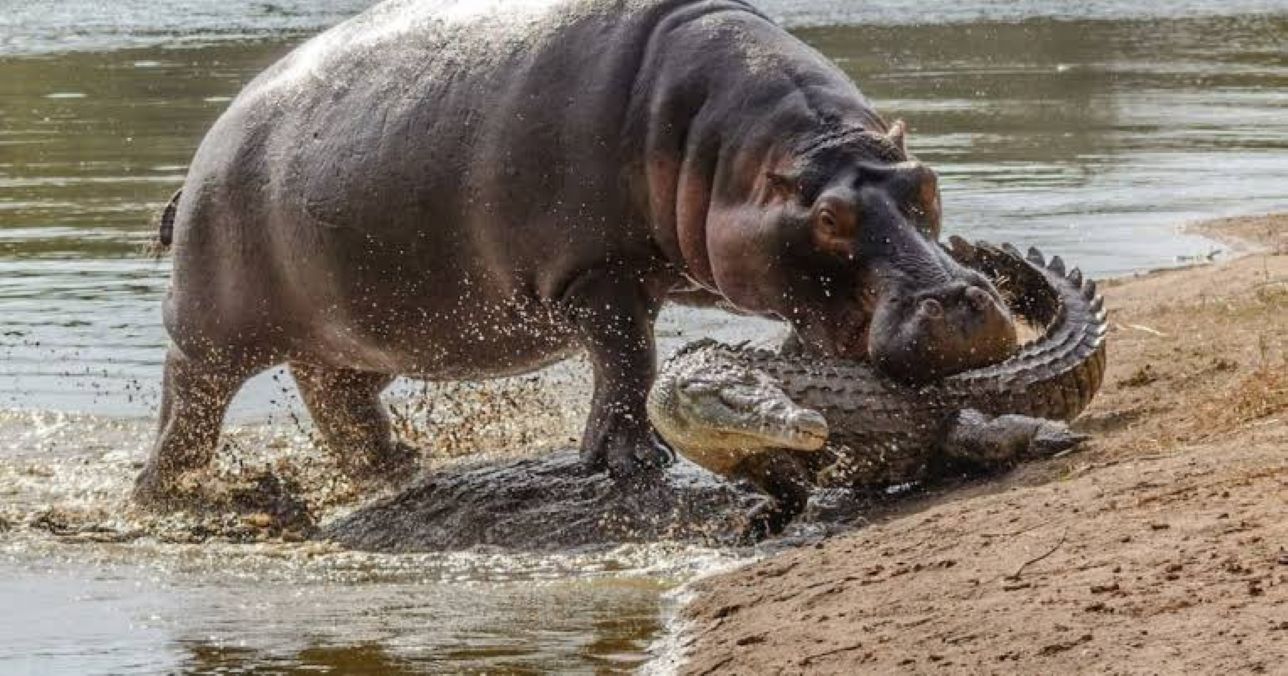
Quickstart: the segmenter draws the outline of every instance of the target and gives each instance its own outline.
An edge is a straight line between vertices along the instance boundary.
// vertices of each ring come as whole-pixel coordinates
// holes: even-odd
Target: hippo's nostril
[[[920,306],[921,313],[925,316],[933,319],[942,317],[943,313],[943,308],[940,302],[932,298],[921,301]]]
[[[973,309],[980,312],[984,311],[992,305],[993,301],[992,296],[985,290],[977,286],[972,286],[966,289],[965,294],[966,299]]]

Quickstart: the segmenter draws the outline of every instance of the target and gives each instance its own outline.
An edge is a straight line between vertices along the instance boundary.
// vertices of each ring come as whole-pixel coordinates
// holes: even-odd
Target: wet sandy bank
[[[889,507],[866,527],[695,584],[696,597],[682,615],[686,673],[1001,671],[1037,673],[1275,671],[1288,662],[1288,324],[1288,215],[1218,221],[1197,226],[1205,234],[1257,245],[1249,254],[1210,265],[1156,272],[1105,284],[1112,328],[1109,368],[1101,395],[1076,425],[1095,436],[1080,452],[1023,467],[1002,477],[952,486]]]

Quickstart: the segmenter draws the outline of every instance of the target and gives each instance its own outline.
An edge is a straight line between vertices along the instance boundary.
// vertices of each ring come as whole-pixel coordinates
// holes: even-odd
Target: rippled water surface
[[[112,515],[148,442],[165,339],[158,315],[170,263],[142,256],[156,210],[178,184],[202,134],[244,83],[300,40],[366,6],[362,0],[122,2],[0,0],[0,606],[0,672],[63,673],[363,666],[382,673],[473,666],[602,669],[631,668],[660,629],[663,590],[731,553],[656,546],[593,554],[378,557],[294,545],[68,544],[28,525],[49,506]],[[763,6],[846,69],[884,113],[911,123],[910,149],[941,172],[947,231],[1043,247],[1097,275],[1121,274],[1208,255],[1217,244],[1179,232],[1184,223],[1207,217],[1288,209],[1288,3],[1266,1],[1147,3],[1105,0],[1072,4],[1047,0],[913,3],[779,0]],[[306,456],[313,452],[290,385],[269,375],[256,380],[238,399],[233,416],[252,436]],[[466,431],[520,447],[566,444],[584,404],[584,368],[559,370],[563,394],[514,404],[560,410],[558,416],[504,415],[497,419],[533,418],[527,431]],[[756,337],[768,324],[703,313],[667,312],[661,329],[668,349],[693,336]],[[480,397],[458,393],[454,424],[465,425]],[[508,385],[531,393],[530,380]]]

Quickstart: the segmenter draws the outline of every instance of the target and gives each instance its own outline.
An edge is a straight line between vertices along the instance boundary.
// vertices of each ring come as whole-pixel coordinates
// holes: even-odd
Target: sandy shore
[[[1095,435],[1080,453],[1022,467],[1001,477],[951,486],[897,505],[859,530],[698,583],[696,600],[685,609],[687,673],[1095,672],[1138,673],[1288,672],[1288,215],[1225,220],[1198,226],[1206,234],[1259,247],[1248,255],[1210,265],[1158,272],[1105,284],[1112,328],[1106,385],[1076,426]]]

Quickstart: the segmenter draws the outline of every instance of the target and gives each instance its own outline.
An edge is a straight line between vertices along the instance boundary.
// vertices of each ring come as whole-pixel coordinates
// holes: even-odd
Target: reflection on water
[[[368,3],[364,0],[197,0],[191,3],[66,1],[5,3],[0,14],[0,602],[0,634],[0,672],[112,673],[365,670],[377,674],[459,669],[622,669],[638,663],[659,626],[660,590],[734,554],[659,547],[545,557],[505,554],[381,557],[287,545],[63,544],[25,525],[50,504],[112,520],[149,438],[164,339],[158,310],[170,264],[141,256],[157,209],[177,185],[202,133],[244,83],[301,38]],[[1213,243],[1176,232],[1180,224],[1201,217],[1288,209],[1288,10],[1270,0],[1056,3],[1044,0],[905,3],[897,0],[771,0],[762,4],[845,68],[886,115],[911,122],[911,150],[940,171],[949,232],[1040,245],[1098,275],[1121,274],[1208,252]],[[233,445],[265,454],[315,454],[306,430],[294,427],[295,395],[287,380],[269,375],[255,380],[237,401],[233,418],[280,423],[229,436]],[[666,349],[698,334],[733,339],[767,333],[770,324],[711,313],[667,311],[660,332]],[[574,433],[578,407],[561,396],[539,402],[559,415],[524,416],[558,444]],[[564,387],[582,388],[578,367],[557,372]],[[85,418],[66,411],[90,411],[118,418]]]
[[[1175,263],[1176,257],[1197,254],[1210,244],[1176,234],[1177,225],[1209,215],[1275,210],[1288,206],[1282,186],[1288,183],[1288,54],[1282,48],[1288,19],[1235,17],[1172,21],[1078,22],[1031,21],[1020,24],[973,24],[908,28],[816,29],[802,35],[838,61],[888,113],[912,122],[912,150],[942,173],[947,228],[972,235],[1034,244],[1060,253],[1094,274],[1116,274]]]
[[[0,410],[0,607],[0,673],[219,673],[219,668],[304,673],[328,660],[349,661],[378,674],[386,661],[412,672],[470,670],[507,671],[627,670],[643,662],[669,605],[662,592],[700,572],[730,565],[747,553],[663,542],[586,550],[510,552],[484,547],[462,552],[391,555],[346,551],[336,545],[228,535],[195,516],[152,518],[129,511],[124,500],[152,428],[150,420]],[[216,468],[220,476],[269,465],[306,486],[300,497],[315,505],[326,505],[335,466],[304,437],[285,426],[248,425],[230,428]],[[324,512],[334,518],[353,506],[342,505]],[[431,469],[451,460],[432,455]]]
[[[360,11],[375,2],[368,0],[176,0],[58,0],[54,2],[35,0],[5,0],[0,18],[0,54],[43,54],[73,51],[98,51],[154,45],[185,45],[249,39],[255,36],[314,33]]]
[[[148,544],[133,544],[133,552],[83,557],[60,557],[35,568],[0,561],[0,596],[10,611],[0,615],[0,671],[7,673],[150,673],[171,672],[220,673],[250,669],[307,673],[323,666],[365,669],[365,673],[417,673],[466,669],[550,671],[577,669],[625,670],[638,665],[660,628],[663,582],[630,578],[643,571],[602,572],[606,564],[630,565],[632,557],[703,557],[699,551],[625,551],[597,556],[554,556],[525,571],[522,560],[482,556],[379,557],[321,550],[313,545],[255,547],[208,544],[151,551]]]

